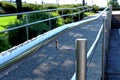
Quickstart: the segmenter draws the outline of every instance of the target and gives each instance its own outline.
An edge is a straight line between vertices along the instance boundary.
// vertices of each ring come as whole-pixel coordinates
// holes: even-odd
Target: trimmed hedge
[[[10,48],[10,47],[9,43],[5,37],[6,36],[0,36],[0,52],[1,52]]]
[[[6,13],[16,13],[16,5],[10,2],[1,1],[0,3],[0,7],[2,7],[2,8],[5,12]]]
[[[26,27],[22,28],[8,32],[8,36],[10,44],[13,46],[17,45],[27,40],[26,32],[26,28],[24,28]],[[50,31],[49,22],[50,21],[45,21],[47,22],[44,22],[32,25],[28,27],[29,33],[29,39],[30,39],[37,36],[38,35],[48,31],[49,29]],[[29,23],[34,22],[40,20],[47,19],[48,18],[48,14],[46,13],[36,13],[32,14],[29,14],[28,16],[29,22],[28,20]],[[61,25],[62,25],[62,18],[57,18],[59,19],[55,19],[51,20],[51,27],[52,29],[57,27]],[[15,23],[11,23],[9,26],[9,28],[12,28],[20,25],[25,24],[25,19],[20,19],[22,20],[16,20]],[[55,13],[51,13],[51,17],[54,17],[58,15],[58,14],[54,12]]]
[[[92,8],[93,12],[97,13],[99,10],[99,6],[95,5],[93,5],[93,10]]]

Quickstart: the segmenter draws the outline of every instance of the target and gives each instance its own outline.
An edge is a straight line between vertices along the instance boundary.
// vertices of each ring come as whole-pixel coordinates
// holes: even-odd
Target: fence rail
[[[88,6],[79,6],[81,7],[71,8],[64,8],[52,9],[44,10],[32,11],[28,12],[18,13],[8,14],[0,15],[0,17],[11,16],[19,15],[23,15],[23,14],[27,16],[25,17],[28,18],[28,14],[35,13],[48,12],[49,12],[49,15],[51,11],[55,11],[62,10],[62,15],[56,17],[50,18],[50,17],[47,19],[36,21],[38,22],[27,23],[28,21],[26,18],[26,23],[25,25],[17,26],[14,28],[12,28],[5,30],[0,31],[0,33],[6,32],[17,29],[28,26],[39,23],[47,21],[58,18],[67,16],[71,16],[82,13],[83,12],[87,11],[92,10],[92,8]],[[78,11],[79,12],[77,12],[70,14],[63,14],[64,10],[75,10],[78,9]],[[80,9],[82,9],[84,10],[79,10]],[[87,8],[85,9],[82,8]]]
[[[59,18],[62,18],[67,16],[71,16],[72,18],[72,22],[73,20],[73,16],[78,14],[79,18],[78,16],[78,20],[80,20],[80,14],[83,12],[92,10],[92,8],[88,6],[79,6],[81,7],[69,8],[64,8],[52,9],[44,10],[32,11],[28,12],[18,13],[10,14],[0,15],[0,17],[8,16],[21,15],[25,15],[26,17],[25,16],[26,19],[25,20],[26,22],[27,23],[19,26],[13,27],[15,28],[10,28],[6,30],[1,30],[0,33],[3,33],[18,29],[25,27],[26,27],[26,40],[29,40],[29,26],[40,23],[44,22],[49,21],[49,29],[51,30],[52,29],[51,26],[51,20]],[[48,12],[48,14],[49,18],[47,19],[40,20],[33,22],[29,23],[29,20],[28,15],[31,14],[37,13],[41,13],[42,12]],[[58,16],[50,18],[52,17],[50,15],[52,11],[60,11],[58,10],[62,10],[62,14]],[[72,12],[71,14],[64,14],[64,10],[71,10]],[[62,24],[64,24],[64,19],[62,19]],[[72,10],[76,10],[79,12],[73,12],[74,11]]]
[[[112,7],[110,6],[106,8],[99,16],[101,16],[104,12],[106,15],[105,19],[104,17],[103,20],[103,24],[100,29],[96,38],[91,47],[88,51],[87,53],[86,52],[86,46],[85,48],[86,42],[82,39],[78,39],[77,42],[79,42],[75,45],[77,45],[76,52],[76,57],[77,55],[76,61],[77,65],[76,63],[76,73],[74,73],[73,78],[72,76],[71,80],[84,80],[88,79],[85,77],[87,77],[86,73],[87,67],[85,65],[87,64],[87,60],[85,59],[88,59],[94,50],[97,45],[98,42],[103,31],[103,35],[102,50],[102,70],[101,70],[102,72],[101,79],[104,80],[105,76],[105,71],[106,61],[106,57],[108,49],[110,38],[111,25]],[[81,44],[84,43],[84,45]],[[98,18],[100,17],[95,17]],[[87,54],[86,56],[85,54],[86,54]],[[80,44],[82,45],[79,45]]]

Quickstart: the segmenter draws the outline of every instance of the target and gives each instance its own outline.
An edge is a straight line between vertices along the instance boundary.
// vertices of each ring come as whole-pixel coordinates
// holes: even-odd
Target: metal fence
[[[14,30],[19,29],[25,27],[26,27],[26,34],[27,38],[25,39],[29,40],[29,31],[28,27],[32,25],[44,22],[49,21],[49,27],[51,31],[51,20],[59,18],[62,18],[62,24],[64,24],[64,19],[63,18],[67,16],[71,16],[73,21],[73,16],[78,14],[78,20],[80,20],[80,14],[83,12],[90,11],[93,9],[89,6],[81,6],[79,7],[69,8],[65,8],[51,9],[43,10],[33,11],[20,13],[8,14],[0,15],[0,17],[10,16],[25,15],[25,18],[26,24],[19,26],[13,27],[15,28],[11,28],[4,30],[0,31],[0,33],[8,32]],[[43,12],[47,12],[49,17],[48,19],[40,20],[30,23],[29,24],[29,20],[28,15],[31,14],[38,13],[42,13]],[[60,11],[61,9],[62,13],[62,14],[58,16],[54,17],[51,17],[51,12],[56,11]],[[65,9],[66,10],[69,10],[73,13],[68,14],[64,14]],[[73,12],[73,10],[77,10],[77,12]]]
[[[106,15],[104,19],[103,20],[103,24],[100,29],[96,38],[91,47],[88,51],[87,53],[86,46],[87,39],[77,39],[76,42],[77,47],[76,48],[76,72],[73,76],[71,80],[86,80],[87,78],[87,65],[86,67],[87,63],[87,60],[92,53],[95,49],[95,47],[96,47],[99,40],[100,40],[100,36],[102,35],[102,42],[103,40],[102,45],[102,68],[101,72],[102,70],[101,80],[105,80],[105,72],[106,60],[106,56],[108,52],[110,38],[111,26],[111,21],[112,11],[112,7],[110,6],[106,8],[102,13],[105,13]]]

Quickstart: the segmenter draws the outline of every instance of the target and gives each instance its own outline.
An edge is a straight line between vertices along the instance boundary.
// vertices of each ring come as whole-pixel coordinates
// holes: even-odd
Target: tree
[[[22,1],[20,0],[16,0],[17,11],[18,13],[22,12]],[[17,19],[23,18],[22,17],[22,15],[17,15]]]
[[[82,12],[81,15],[82,16],[81,19],[85,18],[84,17],[84,12]],[[82,3],[83,6],[85,6],[85,0],[83,0]],[[84,8],[83,7],[83,9],[84,9]]]
[[[85,6],[85,0],[83,0],[82,4],[83,2],[83,6]]]
[[[118,8],[119,6],[119,4],[117,0],[110,0],[108,3],[108,5],[112,5],[113,8]]]

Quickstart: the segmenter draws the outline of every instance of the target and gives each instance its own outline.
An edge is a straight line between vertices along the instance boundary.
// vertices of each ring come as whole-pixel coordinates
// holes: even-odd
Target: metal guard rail
[[[32,25],[43,22],[50,20],[57,19],[55,18],[60,18],[61,16],[56,16],[58,17],[48,18],[50,19],[41,20],[31,23],[23,25],[13,28],[8,29],[6,30],[0,31],[0,33],[6,32],[17,29],[21,28]],[[61,15],[63,16],[61,17],[70,16],[83,12],[81,10],[80,12],[78,12],[71,14]],[[85,10],[84,9],[84,11],[85,11]]]
[[[10,14],[0,15],[0,17],[9,16],[19,15],[26,14],[35,13],[42,12],[46,12],[59,10],[71,10],[69,9],[74,10],[75,10],[79,8],[85,8],[89,6],[79,6],[81,7],[71,8],[64,8],[52,9],[42,10],[32,11],[28,12],[16,13]]]
[[[6,30],[2,30],[2,31],[0,31],[0,33],[4,33],[4,32],[7,32],[12,30],[19,29],[19,28],[22,28],[27,26],[33,25],[38,23],[45,22],[45,21],[49,21],[57,18],[56,18],[65,17],[65,16],[72,16],[89,10],[89,8],[88,9],[85,9],[81,11],[75,12],[75,13],[71,13],[71,14],[65,14],[63,15],[63,12],[62,15],[56,17],[53,17],[53,18],[48,18],[49,19],[39,20],[35,22],[32,22],[32,23],[28,23],[28,21],[26,21],[26,24],[20,26],[18,26],[14,28],[10,28]],[[38,13],[38,12],[51,12],[51,11],[57,11],[57,10],[76,10],[76,9],[80,9],[80,8],[87,8],[88,6],[81,6],[76,8],[58,8],[58,9],[49,9],[49,10],[38,10],[38,11],[23,12],[23,13],[5,14],[5,15],[0,15],[0,17],[4,17],[4,16],[14,16],[14,15],[21,15],[22,14],[23,15],[23,14],[26,14],[26,16],[28,18],[27,14],[31,14],[31,13]],[[90,8],[91,9],[91,8]],[[50,13],[49,13],[50,14]],[[50,16],[50,15],[49,16]]]
[[[102,25],[98,33],[96,38],[91,47],[86,54],[86,39],[77,39],[76,42],[77,42],[76,44],[77,46],[76,50],[76,58],[77,56],[76,62],[77,60],[76,64],[77,68],[76,66],[76,73],[74,73],[73,78],[72,76],[71,80],[84,80],[88,79],[85,77],[87,77],[86,72],[86,62],[87,62],[84,58],[88,59],[94,50],[97,45],[98,42],[101,36],[101,35],[103,31],[103,36],[102,40],[103,38],[102,47],[102,71],[101,69],[102,73],[101,78],[103,80],[105,80],[105,70],[106,62],[105,64],[106,56],[107,53],[106,53],[108,50],[109,42],[110,38],[111,24],[111,19],[112,7],[110,6],[108,7],[98,16],[95,18],[99,18],[99,16],[100,16],[104,13],[106,12],[106,17],[102,20],[104,20]],[[79,49],[77,49],[77,48],[81,48]],[[107,11],[108,10],[110,11]]]
[[[103,25],[102,25],[98,33],[96,38],[91,47],[88,51],[87,54],[87,60],[89,58],[96,46],[98,41],[99,41],[100,37],[102,33],[103,27]],[[76,80],[76,73],[74,73],[73,78],[72,76],[71,80]]]

